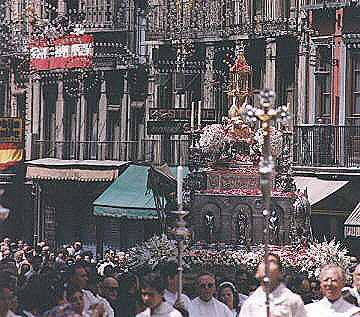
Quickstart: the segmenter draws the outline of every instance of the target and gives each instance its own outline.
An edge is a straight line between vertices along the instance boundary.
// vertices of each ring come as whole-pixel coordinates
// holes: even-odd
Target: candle
[[[198,104],[198,129],[202,128],[201,127],[201,101],[199,101]]]
[[[235,108],[236,106],[236,96],[233,96],[232,99],[232,104]]]
[[[177,198],[178,206],[179,210],[182,210],[183,200],[182,201],[183,189],[183,182],[184,170],[182,166],[181,165],[177,167]]]
[[[195,122],[195,102],[192,102],[191,107],[191,130],[194,130]]]

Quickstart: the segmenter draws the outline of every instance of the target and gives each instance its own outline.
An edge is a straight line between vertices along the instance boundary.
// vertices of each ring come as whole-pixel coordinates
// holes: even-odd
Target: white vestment
[[[165,301],[169,303],[170,303],[173,307],[177,299],[177,293],[173,293],[166,289],[164,291],[164,297]],[[183,294],[181,294],[181,301],[183,302],[185,310],[188,311],[190,310],[191,302],[191,301],[187,295]]]
[[[360,317],[360,308],[357,307],[347,302],[341,297],[335,302],[330,302],[326,297],[317,302],[309,304],[305,306],[309,317],[356,317]]]
[[[148,308],[144,311],[136,315],[136,317],[182,317],[181,313],[177,310],[172,307],[172,305],[167,302],[162,302],[151,314],[151,312],[150,308]]]
[[[300,296],[292,292],[286,288],[284,284],[280,284],[276,289],[271,292],[269,296],[270,308],[270,313],[271,317],[305,317],[307,316],[303,302]],[[239,317],[266,317],[266,307],[265,303],[266,299],[266,295],[262,287],[259,287],[244,303],[240,311]],[[324,317],[322,316],[316,316],[319,317]]]
[[[233,315],[230,309],[223,303],[214,298],[213,297],[210,301],[206,302],[197,297],[191,303],[191,307],[189,313],[189,317],[232,317]]]

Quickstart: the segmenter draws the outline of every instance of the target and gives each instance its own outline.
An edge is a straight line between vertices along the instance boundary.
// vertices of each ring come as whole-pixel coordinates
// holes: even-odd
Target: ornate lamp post
[[[265,262],[265,274],[264,281],[266,296],[266,313],[267,317],[270,317],[270,306],[269,297],[270,293],[269,284],[269,256],[270,224],[272,181],[274,166],[271,151],[271,136],[272,124],[274,121],[286,124],[289,117],[287,106],[281,106],[277,108],[273,107],[275,99],[275,92],[265,89],[259,92],[260,100],[260,107],[257,108],[250,105],[246,105],[245,114],[247,120],[253,123],[259,120],[263,132],[264,142],[262,150],[262,155],[259,166],[260,178],[260,185],[264,203],[263,215],[264,217],[264,228]]]

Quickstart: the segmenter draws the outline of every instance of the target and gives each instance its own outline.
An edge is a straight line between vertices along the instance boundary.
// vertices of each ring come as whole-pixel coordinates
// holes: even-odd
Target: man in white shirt
[[[172,305],[167,302],[163,299],[165,285],[159,274],[151,273],[146,276],[140,283],[141,295],[142,300],[145,305],[147,309],[140,313],[135,316],[137,317],[182,317],[181,313],[177,310],[172,307]]]
[[[355,268],[354,272],[353,273],[353,281],[352,288],[347,288],[347,287],[343,289],[343,295],[347,293],[351,295],[356,301],[358,303],[356,304],[359,308],[360,306],[360,264],[358,264]],[[345,298],[344,298],[345,300],[347,299]]]
[[[165,284],[164,297],[165,300],[177,309],[184,315],[188,315],[189,310],[190,308],[191,302],[188,296],[182,293],[180,298],[180,302],[177,302],[178,278],[178,268],[177,263],[173,261],[170,261],[161,266],[160,273],[163,280]]]
[[[307,317],[303,302],[300,296],[290,291],[281,281],[282,280],[281,263],[279,257],[274,254],[270,254],[268,258],[269,262],[269,287],[270,317]],[[265,274],[265,263],[263,262],[259,264],[256,275],[260,282],[260,287],[257,288],[255,292],[250,295],[243,305],[240,312],[239,317],[266,317],[266,297],[264,280]],[[324,316],[316,316],[320,317]]]
[[[216,289],[215,282],[215,278],[213,274],[207,272],[198,274],[197,281],[199,296],[194,299],[191,303],[191,307],[189,313],[189,317],[232,317],[232,313],[226,305],[214,298],[214,296]]]
[[[306,305],[306,309],[309,317],[360,317],[360,309],[353,305],[345,301],[342,297],[342,289],[345,283],[345,273],[341,267],[331,264],[323,267],[320,273],[320,288],[324,297],[320,301]]]

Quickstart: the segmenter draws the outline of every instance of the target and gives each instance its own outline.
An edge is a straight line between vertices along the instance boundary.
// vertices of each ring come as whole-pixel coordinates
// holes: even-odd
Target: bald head
[[[113,277],[107,277],[102,281],[101,286],[101,295],[111,302],[116,300],[118,296],[118,292],[119,284],[117,280]]]

